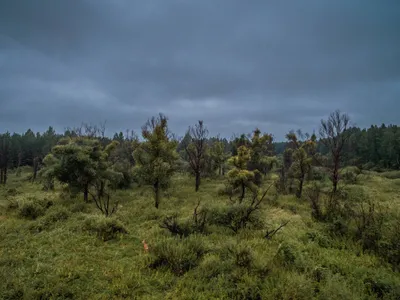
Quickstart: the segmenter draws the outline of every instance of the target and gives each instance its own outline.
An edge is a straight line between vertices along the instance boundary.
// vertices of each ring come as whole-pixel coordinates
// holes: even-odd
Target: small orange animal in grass
[[[148,253],[146,252],[149,252],[149,249],[148,245],[144,239],[142,242],[143,243],[144,251],[144,252]]]

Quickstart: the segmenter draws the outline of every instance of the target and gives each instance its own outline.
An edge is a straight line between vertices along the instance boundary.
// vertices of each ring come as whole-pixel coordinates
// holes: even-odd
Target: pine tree
[[[172,176],[175,171],[175,167],[178,157],[176,150],[177,146],[177,142],[171,139],[168,129],[166,117],[160,114],[158,118],[154,117],[148,121],[142,129],[142,136],[145,141],[138,145],[138,146],[134,152],[134,157],[136,162],[135,173],[138,179],[143,183],[152,186],[154,193],[155,203],[155,207],[158,208],[160,203],[161,194],[161,190],[167,188],[170,182]]]
[[[241,192],[239,199],[241,203],[245,197],[246,188],[253,190],[253,182],[255,174],[247,169],[248,162],[250,161],[250,150],[245,146],[240,146],[237,151],[238,153],[237,155],[230,158],[229,162],[234,168],[227,173],[227,177],[229,182],[233,188],[240,188]]]
[[[291,174],[298,182],[298,187],[296,193],[297,198],[301,198],[305,179],[306,179],[306,175],[310,172],[313,160],[316,150],[316,136],[313,134],[311,137],[304,141],[300,141],[295,133],[290,132],[286,137],[291,147],[292,159],[292,163],[290,168]]]
[[[67,183],[72,189],[83,193],[84,202],[89,202],[89,195],[92,195],[92,198],[103,196],[108,184],[116,182],[121,178],[122,174],[114,171],[110,168],[110,164],[108,158],[111,152],[117,146],[117,142],[113,142],[105,147],[103,147],[98,139],[83,137],[77,137],[73,138],[66,138],[60,141],[59,145],[53,147],[52,152],[44,158],[45,167],[41,172],[50,184],[53,177],[63,183]]]

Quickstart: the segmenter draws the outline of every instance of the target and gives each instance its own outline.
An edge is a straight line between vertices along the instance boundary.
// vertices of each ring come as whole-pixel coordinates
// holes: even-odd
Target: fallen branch
[[[275,229],[270,231],[268,230],[265,236],[264,236],[265,238],[270,240],[277,232],[289,223],[289,221],[285,221],[287,222],[281,224],[278,228]]]

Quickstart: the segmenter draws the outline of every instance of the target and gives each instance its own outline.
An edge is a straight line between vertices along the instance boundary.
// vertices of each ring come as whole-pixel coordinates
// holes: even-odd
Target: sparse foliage
[[[189,127],[188,131],[190,138],[189,143],[185,147],[185,149],[190,167],[195,177],[195,191],[198,191],[200,186],[201,175],[205,167],[205,158],[207,147],[206,140],[208,136],[208,131],[204,124],[202,120],[199,120],[197,124],[193,127]]]
[[[337,192],[339,180],[339,172],[341,164],[343,160],[343,151],[346,144],[349,138],[348,129],[350,120],[348,114],[343,114],[338,110],[330,114],[328,120],[321,120],[320,135],[321,141],[329,151],[332,162],[328,166],[330,170],[331,175],[332,187],[332,193],[334,194]]]

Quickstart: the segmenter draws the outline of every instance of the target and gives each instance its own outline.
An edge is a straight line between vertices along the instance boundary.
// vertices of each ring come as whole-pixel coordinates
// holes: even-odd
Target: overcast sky
[[[211,133],[230,137],[233,133],[251,132],[257,125],[263,131],[273,133],[280,141],[288,130],[301,128],[307,131],[317,130],[320,120],[336,108],[349,113],[354,124],[367,127],[372,123],[400,123],[400,0],[313,0],[272,1],[262,0],[145,0],[141,1],[125,0],[0,0],[0,131],[24,131],[28,128],[41,131],[52,125],[58,130],[85,122],[97,122],[107,120],[108,133],[129,128],[138,131],[147,118],[162,112],[169,117],[171,130],[180,135],[198,119],[203,119]]]

